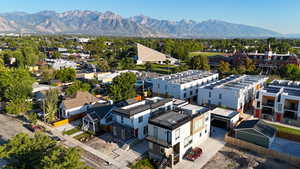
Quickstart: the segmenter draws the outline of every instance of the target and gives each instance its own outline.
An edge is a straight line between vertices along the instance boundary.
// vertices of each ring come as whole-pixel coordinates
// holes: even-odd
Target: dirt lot
[[[250,152],[246,150],[242,150],[239,148],[231,146],[226,145],[202,168],[205,169],[257,169],[296,169],[299,167],[293,166],[281,160],[264,157],[254,152]]]

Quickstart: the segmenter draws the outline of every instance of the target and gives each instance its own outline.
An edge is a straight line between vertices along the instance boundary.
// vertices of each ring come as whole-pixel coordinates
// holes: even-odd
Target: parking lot
[[[16,135],[19,133],[27,133],[31,135],[32,135],[32,132],[31,132],[26,128],[22,125],[24,124],[14,118],[7,116],[3,114],[0,114],[0,125],[1,123],[0,132],[0,138],[1,142],[0,143],[7,140]]]

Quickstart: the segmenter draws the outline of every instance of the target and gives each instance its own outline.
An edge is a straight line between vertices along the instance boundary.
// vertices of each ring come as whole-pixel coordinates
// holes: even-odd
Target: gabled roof
[[[109,104],[97,103],[94,105],[89,109],[88,110],[88,114],[90,114],[90,115],[93,119],[97,119],[96,118],[100,120],[116,106]]]
[[[235,129],[235,130],[248,129],[253,129],[264,135],[268,137],[272,137],[276,134],[276,130],[275,128],[270,126],[261,120],[248,120],[241,122]]]
[[[66,109],[70,109],[82,106],[88,104],[94,103],[98,101],[98,99],[94,96],[88,92],[84,91],[78,91],[72,96],[74,97],[67,98],[67,99],[63,101],[63,103]]]
[[[165,61],[167,57],[166,56],[166,55],[155,50],[142,45],[137,43],[138,59],[139,60],[140,60],[144,62],[152,62]]]

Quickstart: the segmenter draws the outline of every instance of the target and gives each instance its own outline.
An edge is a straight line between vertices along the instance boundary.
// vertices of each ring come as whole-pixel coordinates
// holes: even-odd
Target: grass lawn
[[[143,159],[137,162],[130,166],[131,169],[156,169],[155,165],[147,158],[143,158]]]
[[[88,138],[92,136],[92,134],[87,132],[85,132],[83,133],[78,135],[74,137],[76,139],[80,141],[81,140],[84,138]]]
[[[152,70],[150,71],[164,74],[172,73],[172,69],[173,69],[177,66],[175,65],[169,65],[161,64],[163,65],[159,64],[152,64]],[[136,65],[134,69],[137,70],[141,71],[145,71],[146,67],[145,69],[145,65]]]
[[[220,55],[224,55],[226,53],[216,52],[190,52],[189,55],[191,57],[198,55],[200,55],[201,53],[201,55],[209,57],[210,56]]]
[[[63,132],[64,135],[71,135],[80,131],[82,131],[77,127],[74,128]]]
[[[276,130],[283,132],[291,134],[300,136],[300,130],[296,129],[283,126],[275,124],[267,123],[270,125],[276,128],[278,129]]]

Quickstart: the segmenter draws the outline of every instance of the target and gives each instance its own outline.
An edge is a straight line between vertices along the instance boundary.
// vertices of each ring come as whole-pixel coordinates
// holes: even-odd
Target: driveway
[[[28,130],[28,129],[24,127],[22,122],[19,121],[12,117],[7,116],[3,114],[0,114],[0,125],[1,123],[0,132],[0,143],[2,143],[5,141],[6,141],[12,137],[13,137],[19,133],[27,133],[30,135],[32,135],[32,132]]]
[[[272,149],[276,151],[284,153],[295,156],[300,157],[300,144],[299,142],[291,141],[286,139],[278,138],[280,137],[275,137],[275,138],[271,146],[271,150]]]
[[[175,166],[175,169],[199,169],[203,167],[210,159],[214,157],[217,152],[223,148],[225,144],[224,137],[226,133],[226,130],[220,128],[214,127],[212,127],[214,131],[212,134],[212,137],[210,137],[206,140],[200,145],[198,146],[201,147],[203,150],[203,154],[196,160],[194,162],[190,161],[184,159]]]

